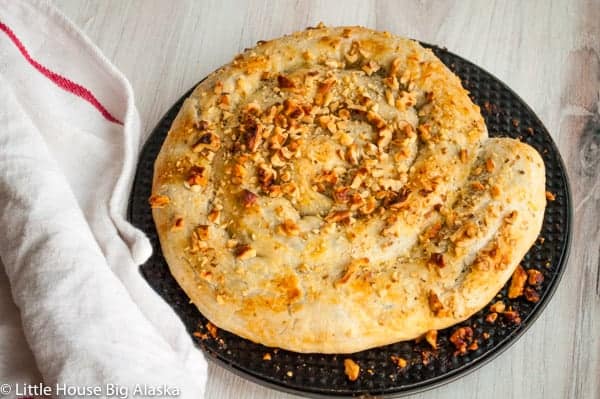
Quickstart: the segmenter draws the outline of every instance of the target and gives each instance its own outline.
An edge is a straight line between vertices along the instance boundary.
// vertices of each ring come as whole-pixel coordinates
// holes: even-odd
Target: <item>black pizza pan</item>
[[[490,313],[489,305],[462,323],[438,332],[438,348],[434,351],[426,341],[401,342],[348,355],[304,354],[266,347],[219,329],[215,337],[206,328],[208,321],[189,300],[172,276],[164,259],[148,202],[151,191],[154,162],[168,131],[182,104],[192,90],[184,94],[164,116],[150,135],[141,152],[130,198],[128,216],[132,223],[147,234],[154,248],[152,257],[140,267],[141,273],[154,290],[167,302],[180,317],[195,343],[203,350],[207,357],[244,378],[281,391],[312,397],[348,397],[365,396],[396,397],[426,390],[447,383],[480,367],[504,351],[526,331],[542,312],[554,293],[566,266],[571,239],[572,209],[570,191],[565,167],[557,148],[545,127],[529,106],[505,84],[478,66],[442,48],[424,44],[433,50],[446,66],[459,76],[474,102],[480,106],[491,137],[508,137],[517,138],[533,146],[542,156],[546,169],[546,189],[554,199],[548,202],[540,236],[521,262],[524,269],[537,269],[544,277],[542,284],[531,288],[539,299],[536,303],[523,297],[507,299],[508,283],[496,297],[515,313],[501,313],[493,323],[488,317]],[[460,354],[450,340],[451,335],[460,327],[469,327],[474,334],[466,353]],[[349,357],[362,368],[358,380],[350,381],[344,373],[344,361]],[[404,359],[407,366],[401,368],[392,360],[392,356]]]

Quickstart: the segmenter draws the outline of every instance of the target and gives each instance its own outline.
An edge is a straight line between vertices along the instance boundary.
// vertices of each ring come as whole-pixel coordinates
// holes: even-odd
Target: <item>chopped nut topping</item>
[[[519,324],[521,323],[521,319],[519,313],[514,310],[510,309],[502,313],[502,316],[507,320],[515,324]]]
[[[358,165],[359,159],[359,153],[357,144],[351,144],[346,152],[346,161],[353,165]]]
[[[156,208],[162,208],[169,204],[171,202],[170,201],[169,197],[162,195],[152,195],[149,199],[149,203],[151,207],[151,208],[155,209]]]
[[[545,194],[547,200],[550,201],[555,201],[556,197],[552,192],[546,191]]]
[[[295,88],[295,85],[293,81],[287,77],[283,75],[278,75],[277,79],[278,85],[279,88],[288,89]]]
[[[217,338],[217,334],[218,330],[216,326],[210,322],[209,321],[206,325],[206,327],[210,334],[213,338]]]
[[[196,227],[195,232],[197,235],[198,239],[203,240],[201,241],[206,241],[210,238],[209,235],[209,226],[207,225],[200,225]]]
[[[212,209],[207,216],[207,219],[212,223],[218,224],[220,219],[220,211],[216,209]]]
[[[374,212],[376,208],[377,204],[377,203],[374,197],[369,197],[366,201],[364,205],[359,208],[360,212],[366,215],[368,215]]]
[[[441,311],[442,311],[444,307],[442,303],[436,293],[432,291],[430,291],[428,297],[429,306],[434,315],[439,315]]]
[[[258,196],[254,193],[246,189],[243,189],[241,193],[241,200],[242,204],[245,208],[249,208],[253,206],[257,203],[258,199]]]
[[[342,132],[339,136],[339,140],[341,144],[346,146],[351,145],[354,141],[354,140],[351,136],[346,133]]]
[[[495,168],[495,164],[492,158],[488,158],[486,161],[486,168],[487,172],[493,172]]]
[[[326,96],[331,90],[335,84],[336,82],[334,78],[329,78],[323,82],[319,83],[315,97],[315,101],[314,101],[316,105],[320,106],[324,105],[326,97]]]
[[[379,138],[377,142],[378,149],[382,149],[389,145],[391,141],[392,137],[392,133],[391,129],[387,128],[384,128],[379,131]]]
[[[396,364],[399,368],[404,368],[406,367],[408,363],[407,362],[404,358],[393,355],[391,357],[392,362]]]
[[[282,224],[280,224],[279,228],[281,232],[288,236],[296,236],[300,234],[300,227],[291,219],[285,219]]]
[[[508,290],[508,298],[513,299],[518,297],[523,294],[524,287],[527,280],[527,274],[520,264],[518,265],[513,274],[511,279],[511,283]]]
[[[342,210],[340,211],[333,211],[328,214],[324,219],[328,222],[333,222],[335,223],[340,222],[344,222],[348,221],[351,216],[351,212],[346,210]]]
[[[445,267],[446,264],[445,263],[444,257],[442,253],[432,253],[430,259],[430,263],[431,263],[441,268]]]
[[[268,361],[272,360],[272,357],[270,353],[266,353],[264,354],[262,359],[266,361]]]
[[[526,300],[533,303],[537,303],[540,299],[540,295],[534,288],[530,287],[526,287],[524,290],[524,295]]]
[[[192,150],[195,153],[201,152],[202,150],[207,149],[211,151],[218,151],[221,144],[219,136],[210,132],[208,132],[202,135],[201,135],[197,142],[193,145]]]
[[[273,183],[277,176],[277,172],[272,168],[268,164],[263,163],[258,166],[257,170],[257,174],[258,180],[262,187],[265,188],[269,186]]]
[[[528,279],[528,284],[534,286],[540,285],[543,282],[544,278],[543,274],[538,270],[534,269],[529,269],[528,271],[527,269]]]
[[[395,103],[395,107],[400,111],[404,111],[408,108],[414,106],[416,103],[416,98],[414,93],[405,91],[402,91],[399,98],[397,99]]]
[[[374,111],[368,111],[366,115],[367,119],[368,122],[372,124],[375,128],[379,129],[383,129],[386,125],[386,121],[379,114]]]
[[[437,349],[437,337],[438,333],[437,330],[429,330],[425,335],[425,339],[434,350]]]
[[[426,142],[430,140],[431,138],[430,129],[429,125],[425,124],[423,124],[418,126],[417,130],[421,139],[422,140]]]
[[[263,129],[262,125],[253,122],[243,126],[243,137],[248,150],[251,152],[256,152],[262,142],[262,133]]]
[[[344,363],[345,373],[350,381],[354,381],[357,380],[360,373],[360,368],[358,364],[356,363],[351,359],[347,358],[348,359],[344,359]]]
[[[502,313],[506,308],[506,307],[503,301],[498,301],[496,302],[490,306],[490,310],[491,312]]]
[[[350,188],[348,187],[336,187],[333,192],[333,198],[336,203],[340,204],[344,204],[349,202],[350,200]]]
[[[190,168],[186,182],[190,186],[198,186],[205,187],[208,182],[208,174],[206,168],[199,166],[195,165]]]
[[[488,323],[492,324],[496,321],[498,317],[498,313],[494,312],[487,314],[485,321]]]
[[[369,60],[366,64],[362,66],[362,70],[369,76],[376,72],[381,68],[379,64],[373,60]]]
[[[257,254],[256,250],[249,245],[244,244],[242,245],[238,245],[235,249],[235,255],[238,259],[243,260],[245,260],[253,258],[257,256]]]
[[[468,159],[468,154],[466,149],[461,149],[459,152],[459,156],[462,163],[467,163]]]
[[[453,332],[449,339],[457,349],[457,353],[462,354],[466,354],[468,347],[471,343],[473,338],[473,331],[471,327],[460,327]]]

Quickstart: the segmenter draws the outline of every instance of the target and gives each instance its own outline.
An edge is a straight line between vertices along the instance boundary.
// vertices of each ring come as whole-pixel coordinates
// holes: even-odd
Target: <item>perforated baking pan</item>
[[[151,191],[154,162],[168,131],[182,104],[192,90],[184,94],[163,117],[149,137],[142,150],[131,194],[128,214],[130,221],[148,235],[154,248],[153,256],[139,269],[143,276],[152,287],[178,314],[195,342],[209,358],[240,376],[275,389],[311,397],[332,397],[373,396],[396,397],[436,387],[471,372],[486,363],[505,350],[519,338],[537,318],[550,300],[565,269],[570,244],[572,215],[570,191],[563,161],[550,135],[534,112],[508,87],[486,71],[443,48],[425,44],[461,79],[474,102],[480,106],[490,135],[517,138],[533,146],[542,156],[546,169],[546,189],[556,198],[548,203],[540,236],[520,264],[526,269],[537,269],[544,275],[544,282],[535,289],[540,301],[534,303],[522,297],[510,300],[506,296],[508,283],[497,296],[517,313],[521,321],[517,324],[514,319],[500,315],[494,323],[485,320],[490,313],[489,305],[464,322],[438,333],[438,348],[434,351],[427,342],[406,341],[349,355],[302,354],[262,346],[222,330],[214,338],[206,329],[207,320],[189,300],[172,276],[163,257],[148,201]],[[448,337],[460,327],[471,327],[476,344],[465,354],[458,354]],[[352,382],[344,375],[344,358],[352,358],[361,368],[360,377]],[[391,359],[392,355],[406,359],[407,367],[400,368]]]

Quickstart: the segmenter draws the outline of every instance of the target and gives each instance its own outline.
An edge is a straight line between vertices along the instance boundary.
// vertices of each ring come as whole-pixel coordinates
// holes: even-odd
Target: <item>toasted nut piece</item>
[[[459,157],[462,163],[467,163],[468,159],[468,154],[466,149],[461,149],[459,153]]]
[[[286,162],[284,161],[285,157],[282,156],[281,157],[279,152],[277,152],[272,155],[270,160],[272,165],[277,168],[282,167],[286,165]]]
[[[362,66],[362,70],[369,76],[378,71],[381,67],[378,63],[372,60],[369,60],[366,64]]]
[[[392,130],[386,127],[386,128],[381,129],[379,132],[379,138],[377,142],[378,149],[382,149],[389,145],[391,141],[392,137]]]
[[[533,303],[537,303],[540,299],[540,295],[534,288],[530,287],[526,287],[524,290],[524,295],[526,300]]]
[[[211,151],[217,151],[220,147],[221,144],[219,136],[211,132],[207,132],[200,136],[197,142],[193,145],[192,150],[195,153],[201,152],[202,150],[207,149]]]
[[[212,209],[207,216],[207,219],[212,223],[218,224],[220,219],[220,211],[216,209]]]
[[[538,270],[534,269],[529,269],[528,271],[527,269],[528,279],[528,284],[533,286],[537,286],[543,282],[544,278],[543,274]]]
[[[209,233],[209,226],[207,225],[200,225],[196,227],[195,232],[200,240],[206,241],[210,238]]]
[[[206,327],[210,334],[213,338],[217,338],[217,332],[218,330],[216,326],[209,322],[206,325]]]
[[[149,199],[149,203],[151,207],[151,208],[155,209],[156,208],[162,208],[169,204],[171,202],[170,201],[169,197],[162,195],[152,195]]]
[[[320,106],[324,105],[326,96],[331,90],[335,84],[336,82],[334,78],[330,78],[318,84],[317,91],[315,97],[315,101],[314,101],[316,105]]]
[[[437,349],[437,337],[438,333],[437,330],[429,330],[425,335],[425,339],[434,350]]]
[[[358,165],[359,157],[358,147],[357,144],[351,144],[346,152],[346,161],[353,165]]]
[[[257,166],[257,174],[258,180],[262,187],[268,187],[273,183],[277,176],[277,172],[270,166],[264,163]]]
[[[246,189],[243,189],[241,193],[241,201],[242,205],[246,208],[249,208],[253,206],[257,203],[258,197],[255,193]]]
[[[515,270],[513,274],[511,279],[511,283],[508,290],[508,298],[513,299],[518,297],[523,294],[524,287],[527,280],[527,274],[520,264]]]
[[[245,143],[247,148],[250,152],[256,152],[262,142],[262,137],[263,127],[259,124],[254,123],[245,127],[244,136]]]
[[[502,315],[505,319],[515,324],[519,324],[521,323],[521,319],[518,312],[514,310],[508,310],[504,312],[503,311]]]
[[[441,311],[442,311],[444,307],[442,303],[436,293],[432,291],[430,291],[428,296],[428,300],[429,306],[434,315],[439,315]]]
[[[431,263],[441,268],[445,267],[445,262],[444,255],[441,253],[432,253],[430,259],[430,263]]]
[[[341,144],[347,146],[351,145],[354,141],[354,140],[351,136],[344,132],[342,132],[339,136],[339,140]]]
[[[257,256],[257,254],[256,250],[249,245],[244,244],[242,245],[238,245],[235,249],[235,255],[238,259],[243,260],[245,260],[253,258]]]
[[[373,111],[368,111],[366,115],[367,121],[372,124],[375,128],[379,129],[383,129],[386,125],[386,122],[377,112]]]
[[[503,301],[498,301],[489,307],[491,312],[502,313],[506,308],[506,307]]]
[[[494,312],[487,314],[485,321],[491,324],[494,324],[498,317],[498,313]]]
[[[351,214],[351,212],[346,210],[342,210],[340,211],[333,211],[328,214],[324,219],[328,222],[342,222],[346,221],[350,218]]]
[[[492,158],[488,158],[486,161],[486,170],[491,173],[492,172],[493,172],[495,168],[495,164]]]
[[[546,191],[545,194],[547,200],[550,201],[555,201],[556,197],[552,192]]]
[[[471,327],[460,327],[453,332],[449,339],[457,349],[457,353],[462,354],[466,353],[469,345],[471,344],[473,336],[473,331]]]
[[[278,85],[279,88],[288,89],[295,88],[295,85],[293,81],[287,77],[283,75],[278,75],[277,79]]]
[[[399,56],[398,58],[396,58],[392,61],[389,73],[389,76],[394,77],[397,75],[400,70],[400,66],[402,62],[402,60]]]
[[[272,357],[270,353],[266,353],[264,354],[262,359],[266,361],[268,361],[272,360]]]
[[[408,363],[407,362],[404,358],[393,355],[391,357],[392,362],[396,364],[399,368],[404,368],[406,367]]]
[[[207,185],[208,181],[208,174],[206,168],[199,166],[194,165],[190,169],[186,181],[189,186],[199,186],[203,187]]]
[[[354,381],[357,380],[360,373],[360,366],[351,359],[347,358],[348,359],[344,359],[344,363],[345,373],[350,381]]]
[[[430,126],[427,124],[423,124],[418,126],[417,130],[421,139],[422,140],[426,142],[430,140],[431,139]]]

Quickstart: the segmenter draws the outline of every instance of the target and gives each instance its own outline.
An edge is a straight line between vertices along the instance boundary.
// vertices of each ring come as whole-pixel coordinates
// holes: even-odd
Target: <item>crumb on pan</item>
[[[357,380],[360,373],[360,366],[350,358],[346,358],[345,360],[344,358],[344,365],[345,373],[350,381],[354,381]]]
[[[392,355],[391,357],[391,361],[396,364],[399,368],[404,368],[407,366],[408,362],[403,358],[398,356]]]
[[[513,273],[508,291],[508,298],[511,299],[517,298],[523,295],[525,284],[527,280],[527,274],[520,264]]]

